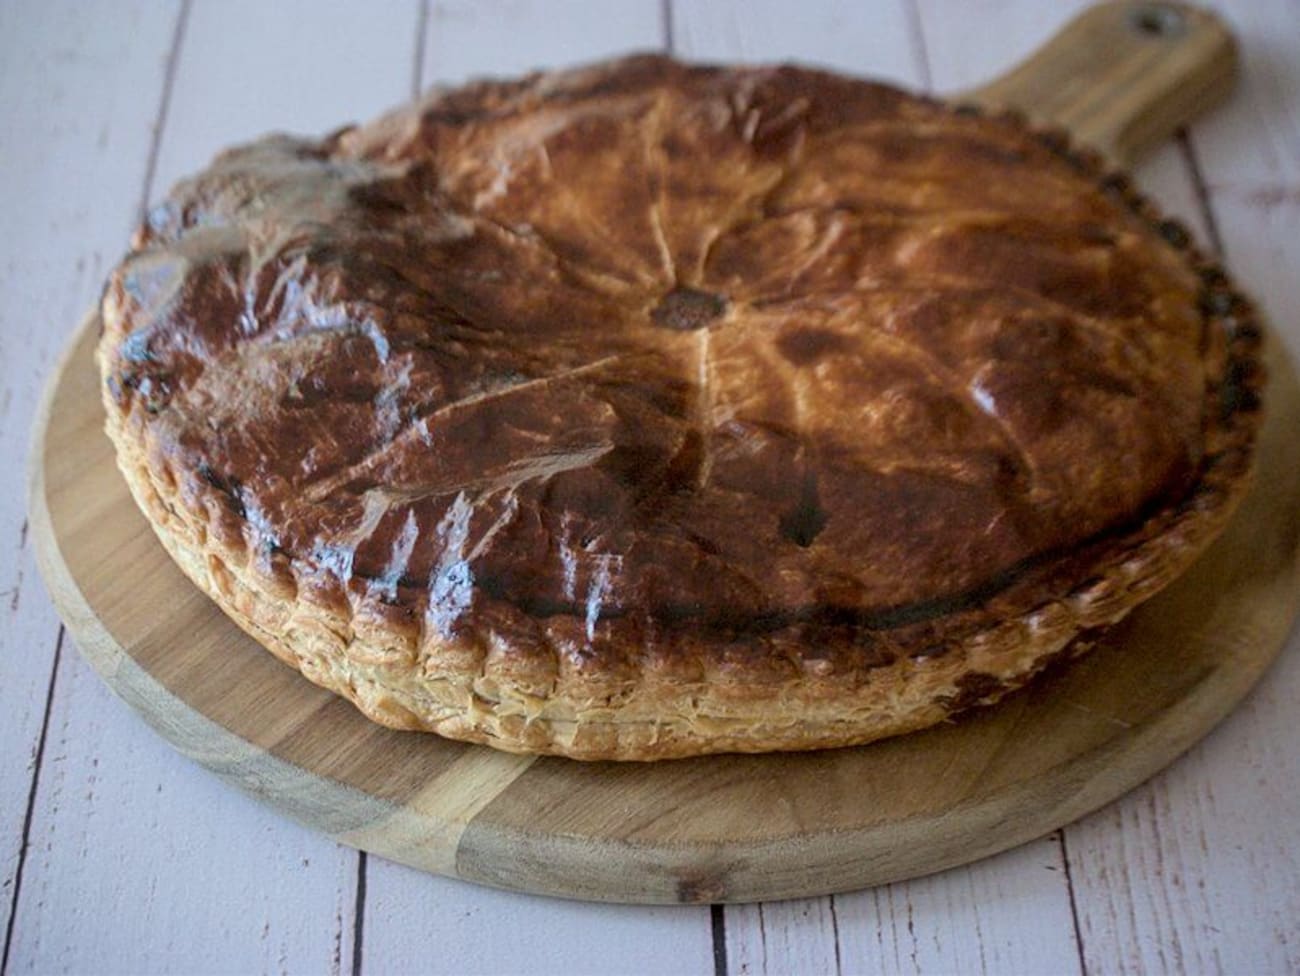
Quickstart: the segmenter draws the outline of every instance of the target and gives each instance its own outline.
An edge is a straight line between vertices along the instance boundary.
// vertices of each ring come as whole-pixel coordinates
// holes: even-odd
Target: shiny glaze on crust
[[[152,458],[197,509],[222,507],[212,525],[320,597],[388,606],[444,636],[506,632],[518,618],[570,618],[579,644],[593,642],[611,619],[632,620],[645,633],[682,626],[741,635],[808,619],[884,629],[952,611],[1014,582],[1020,573],[1185,495],[1203,463],[1207,394],[1224,369],[1223,335],[1203,327],[1199,281],[1184,257],[1107,189],[1018,125],[960,113],[884,86],[794,68],[717,70],[642,57],[576,71],[436,93],[371,125],[312,142],[276,136],[225,154],[156,209],[110,283],[109,385]]]

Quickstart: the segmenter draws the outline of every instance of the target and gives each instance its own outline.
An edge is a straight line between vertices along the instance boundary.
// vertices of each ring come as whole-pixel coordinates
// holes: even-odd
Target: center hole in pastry
[[[706,327],[725,312],[728,304],[725,297],[717,294],[692,288],[679,286],[664,295],[651,312],[651,321],[662,327],[679,331],[693,331]]]

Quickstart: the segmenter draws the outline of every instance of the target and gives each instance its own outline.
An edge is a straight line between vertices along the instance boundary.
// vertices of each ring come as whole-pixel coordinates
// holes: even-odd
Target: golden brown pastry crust
[[[350,698],[373,720],[517,750],[616,760],[846,745],[925,726],[1019,686],[1055,655],[1069,653],[1176,577],[1221,529],[1248,481],[1261,378],[1251,309],[1188,240],[1091,156],[1009,118],[990,118],[872,84],[799,69],[691,69],[661,57],[639,57],[567,72],[460,88],[317,143],[274,137],[225,155],[155,210],[105,292],[100,357],[110,435],[132,492],[179,566],[251,635],[314,681]]]

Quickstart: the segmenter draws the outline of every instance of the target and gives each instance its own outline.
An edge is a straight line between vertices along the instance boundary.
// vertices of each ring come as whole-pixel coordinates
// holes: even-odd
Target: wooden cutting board
[[[1256,486],[1224,537],[1179,582],[1131,616],[1090,655],[990,709],[953,724],[860,748],[792,755],[714,757],[652,764],[584,764],[562,759],[511,756],[482,747],[380,728],[278,662],[235,627],[172,565],[132,502],[104,436],[92,352],[97,328],[93,318],[82,326],[56,369],[35,429],[30,487],[31,533],[52,597],[80,648],[113,689],[184,753],[282,811],[349,844],[423,869],[502,887],[589,899],[646,902],[744,901],[821,894],[905,878],[968,862],[1040,836],[1118,797],[1169,763],[1229,712],[1266,668],[1285,639],[1300,600],[1300,471],[1293,460],[1300,401],[1294,370],[1274,346]],[[1127,162],[1228,88],[1234,67],[1232,39],[1217,21],[1188,7],[1124,3],[1089,10],[1028,62],[969,98],[1018,106],[1041,120],[1061,123]]]

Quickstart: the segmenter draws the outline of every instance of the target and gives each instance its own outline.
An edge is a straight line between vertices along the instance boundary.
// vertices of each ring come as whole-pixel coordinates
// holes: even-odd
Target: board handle
[[[984,86],[964,94],[961,99],[992,108],[1011,108],[1021,111],[1038,124],[1064,127],[1077,139],[1105,153],[1118,165],[1128,166],[1172,135],[1176,129],[1227,97],[1237,72],[1237,44],[1229,28],[1218,15],[1188,4],[1166,0],[1120,0],[1086,9],[1025,61]]]

